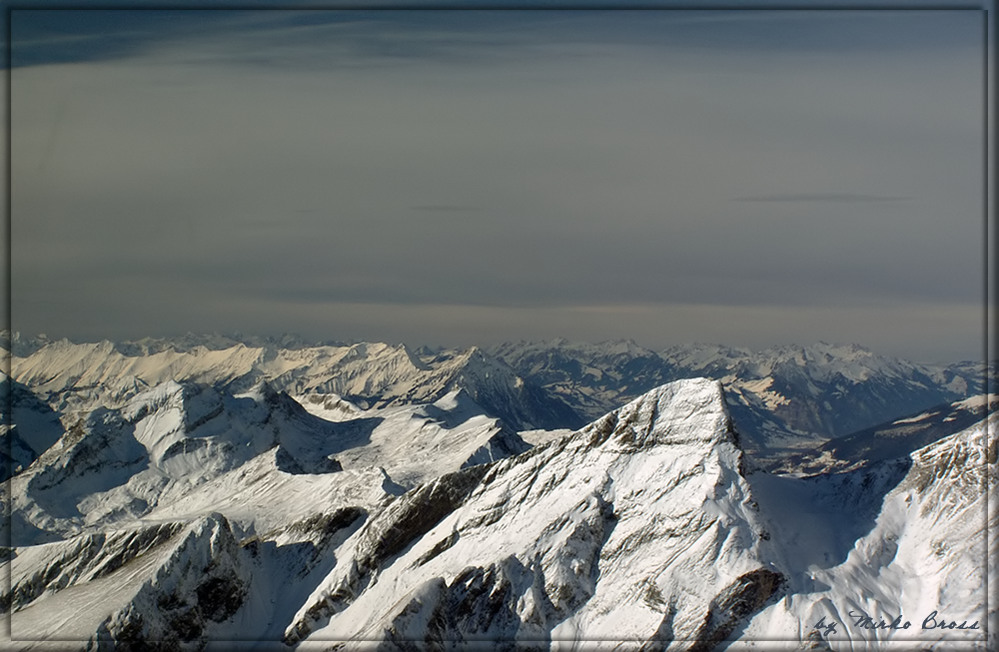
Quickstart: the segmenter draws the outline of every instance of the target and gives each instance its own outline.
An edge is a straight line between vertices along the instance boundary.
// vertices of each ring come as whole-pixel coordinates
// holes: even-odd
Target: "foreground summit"
[[[337,566],[317,587],[285,637],[291,643],[309,634],[312,640],[454,641],[503,640],[542,644],[596,640],[694,640],[706,643],[724,639],[744,616],[759,608],[780,585],[781,576],[761,560],[762,530],[756,522],[746,484],[739,474],[740,453],[735,444],[718,383],[705,380],[687,380],[660,387],[573,434],[499,463],[443,478],[421,490],[408,494],[359,530],[340,553],[352,561]]]

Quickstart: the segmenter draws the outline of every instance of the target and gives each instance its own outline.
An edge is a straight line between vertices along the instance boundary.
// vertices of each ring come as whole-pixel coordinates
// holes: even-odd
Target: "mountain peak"
[[[470,360],[473,359],[482,359],[484,356],[484,354],[480,348],[476,345],[472,345],[466,349],[461,353],[462,357]]]
[[[751,613],[726,606],[746,594],[737,582],[761,570],[759,527],[749,505],[748,486],[738,472],[739,454],[727,438],[727,418],[718,382],[694,378],[660,386],[576,433],[493,465],[470,467],[460,474],[450,474],[402,496],[369,522],[339,555],[358,561],[334,567],[286,631],[286,643],[311,636],[318,640],[381,640],[394,644],[403,639],[468,641],[475,640],[612,640],[626,630],[628,639],[662,640],[664,630],[675,640],[715,640],[732,629],[706,632],[705,623],[737,623]],[[760,603],[771,595],[776,582],[760,595]],[[392,535],[392,549],[383,543],[387,532]]]
[[[630,339],[610,340],[602,343],[601,346],[605,347],[608,353],[617,354],[643,354],[649,351],[637,344],[634,340]]]
[[[639,448],[673,444],[735,442],[720,382],[705,378],[695,378],[675,381],[655,388],[622,407],[609,413],[581,431],[590,437],[592,445],[600,445],[609,439]]]

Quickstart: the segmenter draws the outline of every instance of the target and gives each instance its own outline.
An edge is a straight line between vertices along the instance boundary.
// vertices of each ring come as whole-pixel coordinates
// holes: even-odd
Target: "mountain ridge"
[[[699,344],[671,347],[657,352],[627,340],[588,344],[559,339],[538,343],[508,343],[486,348],[412,350],[405,346],[375,343],[311,346],[302,339],[205,336],[189,335],[178,340],[156,339],[155,345],[111,342],[77,344],[64,340],[9,338],[15,342],[35,342],[12,358],[14,377],[45,397],[61,393],[60,410],[102,403],[111,405],[167,378],[215,384],[237,383],[233,389],[245,389],[262,378],[295,395],[311,392],[336,394],[363,407],[433,401],[461,384],[485,410],[518,428],[574,428],[660,384],[686,377],[707,376],[725,381],[736,418],[762,447],[802,438],[830,438],[865,428],[917,409],[983,392],[986,379],[985,364],[964,362],[934,367],[876,354],[858,345],[787,345],[758,350]],[[991,383],[997,370],[994,363],[988,372]]]
[[[243,391],[264,380],[293,394],[333,393],[363,408],[415,403],[430,403],[461,387],[491,414],[520,429],[556,427],[569,423],[577,426],[580,418],[566,405],[513,373],[506,365],[485,354],[476,347],[422,358],[403,345],[372,343],[290,349],[251,347],[239,342],[225,348],[209,349],[200,344],[187,348],[164,347],[151,354],[124,354],[110,341],[82,344],[62,340],[43,344],[25,357],[12,356],[12,375],[63,413],[81,412],[98,405],[117,407],[139,392],[166,380],[191,381]]]
[[[740,429],[747,434],[747,447],[760,449],[811,444],[869,427],[916,410],[984,392],[986,365],[963,363],[938,368],[920,365],[878,354],[858,345],[786,345],[760,350],[701,344],[673,346],[658,353],[626,341],[589,344],[559,340],[537,343],[501,344],[490,350],[520,374],[532,379],[592,419],[610,404],[620,403],[653,386],[679,378],[705,376],[723,381],[729,406]],[[989,371],[991,383],[997,370],[994,363]]]

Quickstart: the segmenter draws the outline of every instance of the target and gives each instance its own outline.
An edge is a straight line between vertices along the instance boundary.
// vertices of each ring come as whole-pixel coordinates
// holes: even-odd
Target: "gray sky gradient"
[[[96,21],[58,30],[15,13],[12,82],[12,323],[16,331],[83,338],[164,335],[189,331],[297,332],[310,337],[460,344],[559,336],[593,340],[630,337],[652,348],[696,340],[750,346],[819,340],[854,342],[921,361],[980,358],[983,330],[982,14],[975,12],[560,12],[271,12],[222,15],[200,30],[157,30],[134,15],[128,27],[142,36],[112,51],[82,48],[57,56],[67,39],[86,40]]]

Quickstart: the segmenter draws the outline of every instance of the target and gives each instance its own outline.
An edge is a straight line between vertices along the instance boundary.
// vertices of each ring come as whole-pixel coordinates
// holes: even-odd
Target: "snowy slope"
[[[361,476],[378,489],[379,496],[400,492],[441,473],[523,452],[528,445],[500,422],[481,415],[481,409],[458,390],[432,405],[371,410],[356,418],[333,423],[310,414],[291,398],[263,383],[238,396],[202,385],[170,381],[139,394],[120,409],[97,408],[74,426],[30,466],[12,479],[9,496],[3,488],[4,501],[9,501],[15,546],[105,529],[162,511],[172,519],[188,514],[202,514],[214,503],[248,501],[242,481],[249,475],[281,478],[282,482],[267,482],[284,503],[294,493],[288,484],[293,476],[330,477],[312,488],[324,493],[334,486],[354,487]],[[239,520],[250,528],[253,516]]]
[[[529,448],[519,435],[495,419],[485,416],[482,409],[462,390],[455,390],[432,404],[421,406],[401,406],[368,411],[367,418],[381,420],[372,430],[366,443],[341,452],[337,457],[344,469],[380,466],[386,470],[393,480],[407,489],[432,479],[444,471],[490,462],[524,452]]]
[[[986,580],[993,585],[998,579],[987,563],[997,551],[986,549],[986,529],[994,531],[999,522],[994,504],[987,513],[986,491],[996,491],[999,415],[993,413],[987,420],[916,451],[906,458],[886,461],[849,473],[802,478],[778,478],[757,473],[748,479],[773,539],[780,542],[777,562],[790,578],[787,597],[756,615],[733,650],[752,646],[754,640],[765,650],[769,639],[822,640],[834,650],[872,650],[938,646],[942,649],[998,649],[995,628],[985,640],[985,620],[996,621],[996,604],[986,615]],[[883,619],[888,626],[901,614],[897,629],[873,627]],[[954,623],[956,628],[935,628],[940,622]],[[833,632],[825,626],[838,622]],[[824,626],[812,632],[822,619]]]

